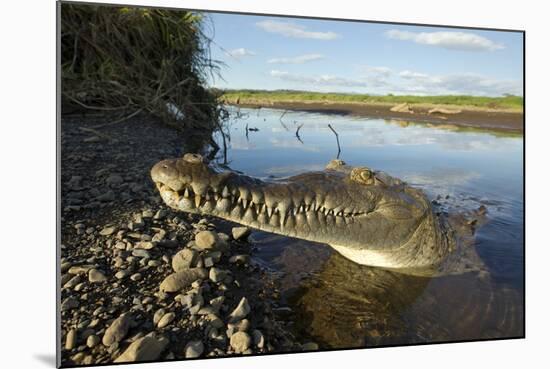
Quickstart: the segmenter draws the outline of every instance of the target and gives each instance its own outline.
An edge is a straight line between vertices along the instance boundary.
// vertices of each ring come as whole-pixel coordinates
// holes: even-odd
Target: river
[[[316,341],[323,348],[341,348],[517,337],[524,335],[523,137],[448,126],[437,127],[421,123],[270,109],[234,109],[229,127],[230,139],[226,157],[231,168],[259,178],[280,178],[312,170],[322,170],[327,163],[338,155],[336,135],[328,126],[329,122],[337,133],[340,147],[339,158],[351,165],[365,166],[386,172],[424,190],[430,198],[439,201],[452,213],[475,209],[483,204],[488,210],[488,222],[476,234],[475,249],[485,266],[482,270],[459,275],[432,278],[411,276],[381,269],[357,265],[340,256],[325,245],[254,231],[250,239],[255,245],[254,260],[270,269],[279,280],[282,289],[281,304],[291,309],[280,309],[298,336]]]

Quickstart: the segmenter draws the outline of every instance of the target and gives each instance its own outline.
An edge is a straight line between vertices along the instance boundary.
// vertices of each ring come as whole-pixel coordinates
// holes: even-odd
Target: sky
[[[487,96],[500,96],[504,94],[523,95],[523,35],[519,32],[512,32],[386,24],[231,14],[207,13],[209,20],[206,34],[214,39],[211,48],[212,57],[225,63],[220,72],[221,77],[209,81],[210,86],[227,89],[257,89],[268,90],[285,89],[328,92],[431,95],[460,94]]]

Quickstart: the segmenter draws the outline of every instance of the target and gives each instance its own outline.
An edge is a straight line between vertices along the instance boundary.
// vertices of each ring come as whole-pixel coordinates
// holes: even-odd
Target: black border
[[[175,362],[182,363],[187,361],[266,356],[296,354],[308,354],[313,353],[400,347],[407,347],[448,344],[485,342],[522,339],[526,339],[526,221],[526,125],[526,30],[482,27],[475,27],[437,24],[400,22],[321,17],[316,16],[291,15],[205,9],[179,8],[173,7],[145,5],[101,3],[84,1],[56,0],[56,7],[56,136],[57,140],[56,145],[57,150],[56,167],[56,217],[57,221],[56,242],[56,347],[56,368],[78,368],[112,366],[151,363],[166,363]],[[393,345],[385,345],[366,347],[323,349],[311,351],[300,351],[278,352],[244,355],[237,354],[213,357],[204,357],[174,360],[162,360],[115,363],[61,366],[61,359],[62,346],[60,302],[61,290],[60,286],[61,228],[60,222],[61,208],[61,143],[60,139],[61,127],[61,80],[60,57],[61,47],[60,43],[61,31],[61,4],[95,5],[109,7],[122,7],[127,6],[151,9],[164,9],[184,11],[196,11],[223,14],[266,16],[283,18],[308,19],[353,22],[443,28],[450,28],[474,30],[508,32],[521,33],[523,41],[523,313],[523,335],[497,338],[484,338],[469,340],[438,341]]]

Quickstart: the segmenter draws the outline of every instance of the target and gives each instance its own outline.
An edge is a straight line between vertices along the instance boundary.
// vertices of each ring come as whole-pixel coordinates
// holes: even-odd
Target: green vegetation
[[[217,63],[211,60],[209,52],[210,39],[203,34],[203,16],[194,12],[132,7],[100,6],[85,4],[61,4],[61,25],[62,113],[72,110],[92,110],[117,113],[116,122],[143,113],[150,113],[164,122],[180,129],[192,128],[210,136],[214,130],[221,129],[220,118],[224,113],[211,91],[204,87],[207,74],[217,72]],[[185,119],[179,119],[174,112],[183,112]]]
[[[519,96],[486,97],[461,95],[425,96],[403,95],[379,95],[332,93],[323,93],[285,90],[270,91],[250,90],[227,90],[223,92],[222,99],[229,103],[235,103],[238,99],[241,104],[251,103],[276,102],[327,102],[336,103],[393,104],[406,103],[424,105],[441,105],[454,106],[466,108],[489,109],[523,111],[523,98]]]

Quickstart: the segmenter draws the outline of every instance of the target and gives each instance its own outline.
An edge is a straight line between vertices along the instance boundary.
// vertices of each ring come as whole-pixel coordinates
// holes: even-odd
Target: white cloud
[[[332,40],[336,39],[340,37],[337,33],[331,32],[308,31],[304,26],[286,22],[283,22],[268,20],[256,23],[257,26],[265,31],[282,35],[287,37],[298,38],[302,38],[322,40]]]
[[[406,70],[399,73],[399,77],[406,83],[399,84],[401,92],[407,92],[427,94],[460,94],[490,96],[500,96],[506,93],[517,95],[522,95],[522,82],[518,80],[500,80],[473,73],[465,73],[446,75],[429,75],[427,74]]]
[[[504,45],[496,43],[486,38],[473,33],[459,32],[414,32],[395,30],[386,31],[386,36],[391,39],[410,41],[421,44],[440,47],[448,49],[467,51],[493,51],[503,49]]]
[[[243,48],[236,48],[238,49],[234,49],[227,52],[228,55],[233,57],[237,59],[240,59],[247,56],[252,56],[256,55],[256,53],[250,50]]]
[[[270,64],[301,64],[313,61],[324,59],[324,56],[320,54],[304,54],[306,55],[302,55],[294,57],[289,57],[277,58],[269,59],[268,62]]]
[[[364,81],[359,80],[355,80],[339,77],[329,75],[313,76],[309,76],[297,74],[293,74],[285,71],[273,70],[270,73],[271,76],[285,81],[317,85],[320,86],[333,86],[356,87],[368,87],[368,84]]]

